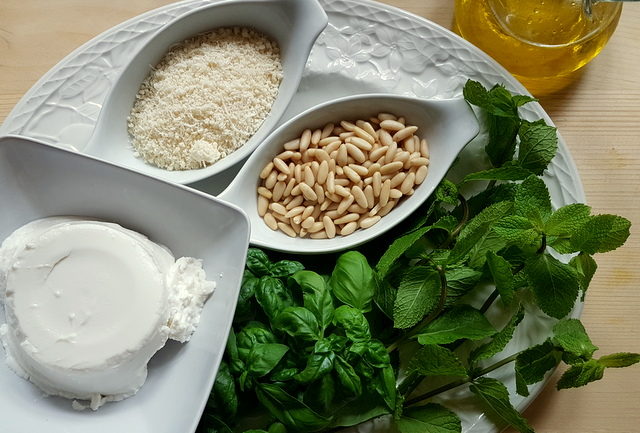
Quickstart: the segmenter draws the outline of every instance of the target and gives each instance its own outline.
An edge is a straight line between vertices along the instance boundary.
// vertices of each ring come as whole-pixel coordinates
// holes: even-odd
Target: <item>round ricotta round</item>
[[[92,399],[97,394],[125,397],[134,393],[146,379],[146,365],[153,354],[166,343],[169,333],[168,291],[164,277],[166,270],[175,261],[170,253],[145,237],[114,224],[90,221],[61,220],[23,231],[22,247],[14,247],[10,266],[5,271],[6,284],[5,301],[8,329],[4,338],[14,360],[32,382],[48,393],[82,399]]]

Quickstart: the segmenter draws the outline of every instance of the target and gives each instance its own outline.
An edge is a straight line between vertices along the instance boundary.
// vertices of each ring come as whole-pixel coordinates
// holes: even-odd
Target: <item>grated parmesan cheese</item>
[[[203,168],[227,156],[239,148],[256,132],[267,116],[277,95],[282,76],[279,47],[276,42],[251,29],[235,27],[219,29],[190,38],[172,47],[141,85],[128,120],[128,128],[134,152],[148,163],[169,170],[182,170]]]

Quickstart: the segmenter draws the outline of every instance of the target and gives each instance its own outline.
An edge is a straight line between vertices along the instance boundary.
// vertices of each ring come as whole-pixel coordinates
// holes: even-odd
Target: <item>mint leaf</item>
[[[516,393],[524,397],[528,397],[530,393],[529,392],[528,387],[524,379],[520,373],[520,372],[516,370],[515,372],[516,388]]]
[[[374,302],[378,307],[389,319],[393,319],[393,311],[397,290],[386,280],[384,280],[378,276],[377,272],[374,271]]]
[[[410,328],[416,324],[435,307],[440,296],[441,286],[440,278],[437,271],[425,266],[415,266],[410,268],[402,275],[394,306],[394,327],[403,329]]]
[[[588,254],[602,253],[614,250],[621,246],[625,242],[629,235],[630,221],[622,217],[604,214],[591,217],[571,238],[570,241],[574,251],[581,251]]]
[[[488,414],[491,418],[502,420],[522,433],[534,433],[534,430],[529,426],[527,422],[510,403],[508,390],[501,382],[495,379],[486,377],[482,377],[475,380],[470,386],[470,391],[481,399],[488,410]]]
[[[494,335],[496,331],[481,312],[468,305],[461,305],[453,308],[444,313],[424,328],[422,332],[416,336],[419,342],[424,345],[439,344],[446,344],[454,342],[461,339],[478,340]]]
[[[541,381],[546,373],[556,367],[561,358],[561,352],[557,350],[551,342],[548,341],[544,343],[527,349],[519,354],[516,359],[515,368],[523,380],[527,384],[533,384]]]
[[[447,298],[445,303],[445,307],[449,307],[456,303],[459,298],[475,288],[482,277],[482,273],[470,267],[461,266],[459,267],[450,267],[446,269],[445,274],[447,285]]]
[[[543,223],[551,214],[551,203],[548,190],[542,179],[536,176],[530,176],[521,183],[516,191],[515,202],[515,213],[531,220],[536,223],[539,227],[543,228]]]
[[[571,236],[589,220],[591,208],[586,205],[577,203],[564,206],[556,210],[545,223],[544,231],[548,236],[569,237]]]
[[[498,221],[494,224],[493,229],[508,245],[517,245],[521,250],[535,249],[539,248],[542,238],[542,234],[538,231],[536,227],[529,219],[522,216],[515,215],[508,216]]]
[[[524,270],[533,290],[538,305],[544,313],[552,317],[560,319],[566,316],[572,309],[579,292],[578,275],[574,268],[567,264],[563,263],[546,253],[537,255],[527,260],[525,264]]]
[[[505,246],[504,240],[490,230],[491,225],[500,219],[512,213],[514,204],[508,201],[502,201],[489,206],[482,211],[467,223],[461,232],[458,238],[458,242],[467,242],[466,249],[472,243],[470,251],[468,251],[469,265],[474,268],[480,268],[484,265],[486,258],[486,253],[489,251],[497,252]],[[467,240],[473,235],[473,239]]]
[[[583,292],[582,299],[583,300],[592,278],[595,273],[597,269],[597,265],[594,259],[590,256],[586,254],[582,253],[572,258],[569,264],[575,268],[578,275],[578,280],[580,288]]]
[[[510,181],[515,181],[522,180],[534,174],[531,170],[515,165],[508,165],[504,164],[502,167],[485,170],[469,174],[470,175],[465,176],[462,182],[465,183],[472,181],[485,181],[489,180]]]
[[[605,368],[598,360],[592,359],[582,363],[573,365],[567,370],[563,374],[556,384],[558,390],[563,389],[579,387],[583,386],[591,382],[602,379]]]
[[[450,253],[447,260],[447,264],[461,263],[471,251],[478,246],[482,239],[486,237],[491,227],[490,223],[488,222],[478,227],[474,231],[465,233],[464,237],[460,236]]]
[[[421,348],[413,357],[410,361],[408,367],[408,372],[415,372],[425,376],[452,376],[467,377],[467,370],[457,356],[450,350],[444,347],[436,345],[426,345]]]
[[[520,307],[507,324],[493,337],[491,341],[474,349],[471,353],[469,359],[469,363],[472,364],[480,360],[487,359],[492,357],[502,351],[507,345],[512,338],[515,330],[524,317],[524,308]]]
[[[379,260],[376,266],[376,270],[380,279],[384,279],[392,265],[412,246],[430,230],[431,230],[431,226],[421,228],[395,239]]]
[[[467,80],[463,89],[463,96],[469,103],[485,109],[490,109],[491,105],[488,91],[482,84],[476,81],[472,80]]]
[[[488,113],[486,122],[489,132],[489,141],[485,147],[485,151],[494,167],[501,167],[504,163],[512,161],[515,153],[516,145],[516,139],[520,124],[520,119],[515,115],[509,117]]]
[[[556,385],[557,389],[562,389],[580,387],[594,381],[602,379],[606,367],[617,368],[626,367],[640,362],[640,354],[630,353],[616,353],[614,354],[606,355],[598,359],[593,359],[580,363],[572,365],[561,377]]]
[[[578,319],[563,319],[554,325],[553,329],[554,335],[552,338],[552,342],[563,349],[563,350],[581,358],[590,359],[598,347],[593,345],[582,324]]]
[[[556,154],[558,141],[556,128],[546,124],[544,120],[542,119],[534,122],[522,121],[518,134],[520,138],[518,161],[522,167],[528,169],[537,175],[541,175]]]
[[[401,433],[462,433],[461,421],[456,414],[442,406],[434,403],[430,403],[423,406],[406,409],[401,417],[397,422],[397,426]]]
[[[513,302],[515,294],[514,287],[514,278],[510,264],[507,260],[491,251],[487,252],[487,265],[501,298],[505,304],[509,305]]]
[[[613,353],[615,354],[606,355],[599,358],[599,363],[604,366],[608,368],[618,368],[627,367],[635,364],[640,362],[640,354],[634,353]]]

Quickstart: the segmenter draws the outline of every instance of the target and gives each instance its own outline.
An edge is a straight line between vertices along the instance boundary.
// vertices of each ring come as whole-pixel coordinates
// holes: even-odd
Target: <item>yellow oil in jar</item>
[[[525,84],[532,83],[540,84],[541,80],[546,82],[569,75],[594,58],[603,48],[614,31],[620,16],[622,5],[613,3],[595,3],[591,18],[584,14],[581,0],[456,0],[454,30],[464,38],[480,48],[495,59]]]

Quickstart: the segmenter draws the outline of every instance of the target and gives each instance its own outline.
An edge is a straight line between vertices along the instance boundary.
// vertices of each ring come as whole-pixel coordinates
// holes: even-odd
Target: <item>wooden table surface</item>
[[[628,4],[624,8],[619,26],[605,50],[585,70],[578,81],[559,93],[541,98],[541,103],[558,127],[569,147],[580,172],[589,204],[599,213],[615,213],[629,218],[633,224],[631,237],[623,248],[597,257],[599,268],[587,296],[583,322],[602,354],[620,351],[640,351],[639,325],[640,303],[640,4]],[[0,122],[4,119],[22,96],[41,76],[72,50],[107,29],[142,12],[170,3],[170,0],[0,0]],[[551,382],[525,413],[537,432],[580,433],[640,433],[640,366],[627,369],[608,370],[603,380],[583,388],[556,392]],[[384,0],[390,4],[400,7],[450,28],[453,14],[453,0]]]

